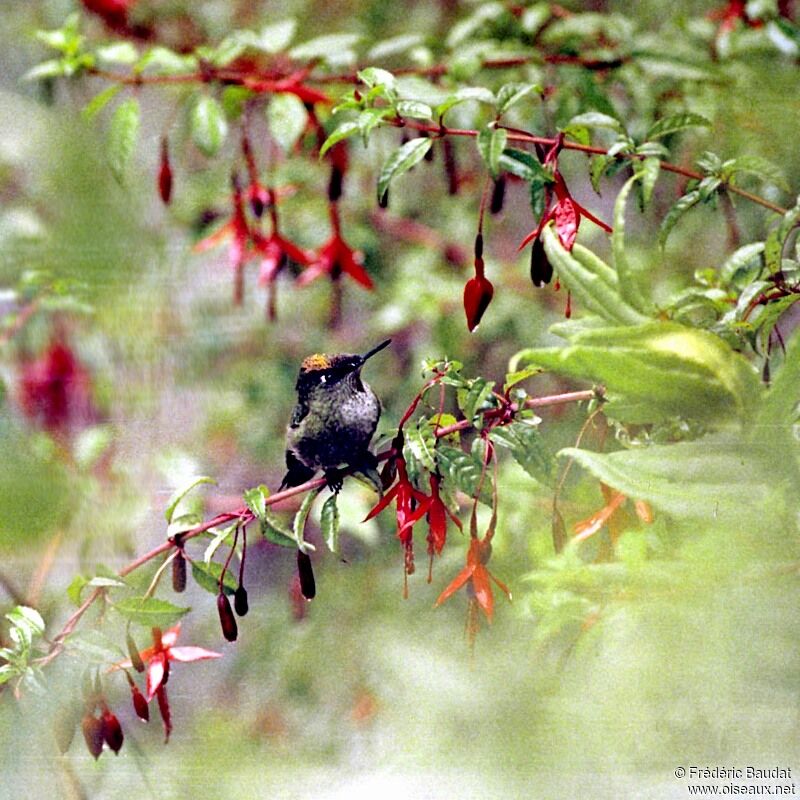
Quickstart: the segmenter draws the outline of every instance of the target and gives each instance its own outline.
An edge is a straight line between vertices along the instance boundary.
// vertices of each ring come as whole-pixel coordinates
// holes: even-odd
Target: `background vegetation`
[[[407,797],[685,797],[677,765],[798,767],[797,401],[800,384],[796,226],[800,162],[796,146],[799,30],[793,3],[659,3],[408,3],[284,3],[42,0],[3,7],[0,101],[0,534],[4,662],[0,667],[0,767],[8,797],[368,796],[380,791]],[[277,490],[298,365],[311,352],[362,352],[388,337],[393,344],[364,370],[384,405],[379,450],[388,448],[404,413],[439,363],[452,362],[444,408],[434,387],[405,428],[409,469],[418,491],[430,493],[427,471],[438,468],[466,532],[453,528],[428,584],[424,518],[416,526],[417,570],[403,599],[403,556],[392,511],[362,523],[377,497],[372,489],[348,478],[338,504],[341,534],[337,553],[328,552],[318,504],[305,530],[314,551],[317,597],[310,605],[298,593],[294,552],[268,542],[252,524],[246,567],[250,608],[234,644],[223,641],[212,591],[192,579],[183,595],[161,582],[155,596],[186,609],[179,643],[221,652],[224,657],[173,666],[169,694],[174,731],[165,747],[154,701],[149,726],[138,723],[123,672],[106,670],[126,658],[126,631],[146,648],[152,619],[125,612],[125,601],[146,593],[162,560],[154,557],[118,584],[117,572],[167,540],[164,511],[174,491],[201,474],[217,480],[194,488],[173,514],[187,529],[241,507],[243,491],[261,484]],[[510,606],[496,588],[492,626],[465,590],[433,608],[467,558],[474,465],[489,456],[474,429],[444,444],[475,456],[448,469],[431,443],[437,411],[478,426],[507,407],[491,393],[522,368],[514,401],[584,390],[583,401],[554,405],[491,433],[497,452],[497,516],[490,569],[514,594]],[[282,233],[310,263],[287,262],[272,282],[263,251],[238,261],[235,216],[242,213],[253,248],[272,230],[253,208],[275,189]],[[78,728],[97,679],[126,736],[120,755],[91,758]],[[370,291],[358,266],[302,285],[321,265],[335,207],[346,244],[363,252]],[[611,236],[584,216],[573,248],[558,175],[569,199],[615,229]],[[472,265],[483,196],[485,277],[495,288],[490,303]],[[65,641],[55,639],[81,600],[100,594]],[[558,203],[556,221],[519,252],[519,244]],[[288,529],[301,497],[280,503],[274,520]],[[550,263],[561,288],[531,285],[531,248],[537,282]],[[476,511],[480,536],[492,525],[489,501]],[[186,543],[199,564],[210,538]],[[234,236],[207,241],[232,218]],[[341,199],[330,183],[336,169],[343,179]],[[63,730],[78,731],[62,755]],[[504,203],[489,176],[505,181]],[[602,383],[604,399],[586,399]]]

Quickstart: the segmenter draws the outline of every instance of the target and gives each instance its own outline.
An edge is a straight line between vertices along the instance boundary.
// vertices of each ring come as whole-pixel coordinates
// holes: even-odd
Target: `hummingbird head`
[[[314,354],[304,359],[301,365],[296,387],[300,396],[306,396],[315,388],[321,386],[331,386],[338,383],[351,376],[358,380],[360,369],[367,360],[390,344],[392,340],[386,340],[363,355],[355,354]]]

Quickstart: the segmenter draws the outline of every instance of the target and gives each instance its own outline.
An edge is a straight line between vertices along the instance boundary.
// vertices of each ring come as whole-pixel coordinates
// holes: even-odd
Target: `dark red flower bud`
[[[161,151],[160,166],[158,174],[158,189],[160,198],[165,205],[169,205],[171,201],[173,182],[173,177],[170,162],[168,141],[165,136],[161,141]]]
[[[378,204],[381,209],[386,209],[389,204],[389,193],[388,188],[379,198]]]
[[[132,701],[135,712],[140,719],[145,722],[148,722],[150,717],[149,712],[149,706],[146,699],[135,683],[131,683],[131,689]]]
[[[505,176],[500,176],[494,183],[493,189],[490,202],[490,213],[495,215],[501,212],[503,208],[506,188],[506,180]]]
[[[300,583],[300,589],[303,596],[306,600],[310,600],[314,598],[316,593],[315,580],[311,561],[309,555],[302,550],[298,550],[297,555],[297,559],[298,575]]]
[[[537,237],[533,242],[531,250],[530,269],[530,275],[534,286],[540,288],[549,283],[552,278],[553,272],[553,268],[547,257],[541,238]]]
[[[229,599],[223,591],[217,597],[217,606],[222,630],[224,638],[230,642],[236,641],[238,634],[238,628]]]
[[[126,641],[129,657],[134,668],[138,672],[144,672],[145,666],[139,651],[131,634],[128,631]]]
[[[168,741],[172,730],[171,713],[166,690],[163,684],[156,690],[156,696],[160,714],[162,718],[165,731],[165,743]]]
[[[103,732],[103,724],[101,719],[87,712],[83,718],[81,724],[83,734],[87,748],[93,757],[97,760],[102,752],[104,739]]]
[[[493,286],[490,281],[481,275],[477,275],[468,281],[465,287],[463,300],[469,332],[475,331],[493,296]]]
[[[476,261],[482,259],[483,253],[484,241],[482,232],[479,232],[476,236],[474,247],[474,254]],[[482,263],[479,267],[483,267]]]
[[[181,593],[186,589],[187,579],[187,570],[186,559],[182,550],[179,548],[172,562],[172,580],[173,590],[177,593]]]
[[[122,729],[118,719],[107,707],[103,712],[101,720],[102,730],[102,737],[111,750],[118,754],[124,742],[124,737]]]
[[[237,615],[241,617],[245,616],[248,612],[249,608],[248,597],[247,592],[244,586],[240,584],[234,594],[234,608]]]
[[[458,194],[459,184],[458,166],[456,159],[454,146],[450,139],[445,138],[443,142],[444,166],[445,173],[447,180],[448,194],[454,195]]]
[[[330,176],[328,187],[328,198],[331,202],[335,202],[339,200],[342,194],[343,178],[343,173],[337,166],[333,166]]]

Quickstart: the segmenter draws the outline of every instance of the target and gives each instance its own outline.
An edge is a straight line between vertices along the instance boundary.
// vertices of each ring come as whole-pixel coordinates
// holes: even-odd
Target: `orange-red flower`
[[[601,482],[601,489],[606,503],[601,509],[585,519],[580,521],[574,525],[575,537],[579,541],[584,540],[594,535],[607,525],[611,542],[615,543],[624,530],[626,525],[622,512],[623,503],[629,498],[622,493],[614,490]],[[646,501],[636,500],[634,506],[637,516],[644,522],[650,524],[653,520],[653,511]]]

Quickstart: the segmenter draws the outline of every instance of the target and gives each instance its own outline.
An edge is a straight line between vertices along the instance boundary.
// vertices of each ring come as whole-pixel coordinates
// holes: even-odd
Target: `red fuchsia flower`
[[[431,506],[432,500],[422,492],[416,489],[408,477],[404,460],[402,456],[398,456],[396,460],[397,474],[397,481],[368,514],[364,521],[372,519],[396,500],[397,536],[404,549],[404,570],[405,578],[414,572],[413,544],[412,531],[414,524],[426,514]],[[407,581],[404,585],[404,594],[407,594]]]
[[[461,521],[452,512],[441,498],[439,489],[441,480],[439,476],[431,473],[430,478],[431,497],[427,499],[427,518],[429,526],[428,543],[428,552],[430,556],[441,554],[446,541],[447,518],[449,517],[458,528],[462,529]]]
[[[313,255],[285,238],[274,230],[270,236],[264,236],[258,233],[254,233],[253,238],[254,251],[261,257],[258,280],[260,285],[266,286],[274,282],[287,260],[291,260],[304,267],[312,263]]]
[[[175,646],[181,627],[179,623],[162,634],[161,629],[153,628],[153,635],[154,645],[141,651],[139,655],[145,665],[146,673],[145,695],[148,702],[155,696],[159,688],[165,685],[169,670],[169,662],[173,661],[185,663],[222,657],[221,653],[194,646]],[[133,662],[129,659],[112,666],[112,670],[123,669],[129,669],[133,667]]]
[[[748,14],[745,0],[732,0],[725,5],[727,6],[709,12],[708,18],[714,21],[719,21],[719,26],[717,32],[718,36],[729,32],[734,29],[738,21],[742,21],[747,27],[758,28],[763,26],[763,20],[751,19]]]
[[[463,300],[469,332],[475,331],[482,317],[493,297],[494,289],[490,281],[485,277],[483,255],[483,234],[478,232],[475,242],[475,255],[474,262],[475,276],[469,280],[465,286]]]
[[[623,513],[623,506],[628,497],[622,493],[614,490],[601,482],[601,489],[606,503],[600,510],[574,525],[575,539],[579,541],[584,540],[598,533],[604,526],[608,526],[609,536],[613,545],[629,525]],[[647,524],[651,524],[654,518],[651,506],[645,501],[638,500],[633,502],[636,515]]]
[[[157,180],[159,195],[162,201],[165,205],[169,205],[171,201],[173,182],[173,177],[169,155],[169,145],[166,136],[161,139],[160,165]]]
[[[71,426],[88,424],[96,416],[91,399],[91,381],[88,373],[67,343],[54,341],[41,357],[23,366],[20,385],[20,402],[25,415],[51,432],[61,431]]]
[[[538,238],[544,228],[550,221],[554,221],[557,234],[562,245],[567,251],[571,250],[575,242],[580,223],[582,217],[586,217],[608,233],[612,233],[612,228],[596,217],[572,197],[557,167],[554,173],[554,181],[553,190],[557,199],[548,212],[543,215],[537,227],[523,239],[519,247],[520,250],[532,241]]]
[[[363,267],[363,254],[350,247],[341,235],[338,207],[335,202],[329,205],[331,222],[333,230],[332,236],[320,247],[310,264],[297,280],[298,285],[303,286],[307,285],[323,275],[327,275],[333,280],[339,279],[343,274],[347,274],[358,283],[369,290],[373,290],[373,283],[369,275]]]
[[[507,586],[490,573],[485,565],[491,556],[491,544],[488,537],[482,540],[475,537],[470,540],[466,566],[444,590],[436,601],[435,606],[439,606],[466,584],[474,596],[474,600],[483,612],[489,622],[493,619],[494,598],[491,586],[492,580],[511,601],[511,593]]]

